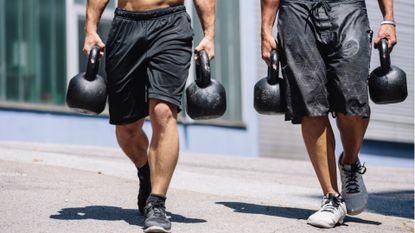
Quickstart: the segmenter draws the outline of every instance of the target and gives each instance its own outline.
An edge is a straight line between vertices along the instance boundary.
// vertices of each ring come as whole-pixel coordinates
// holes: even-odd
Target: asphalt
[[[369,193],[369,203],[368,210],[357,216],[348,216],[343,224],[329,230],[315,228],[306,224],[307,217],[319,208],[321,194],[318,183],[309,161],[188,154],[182,154],[179,161],[168,195],[167,206],[173,225],[173,232],[198,232],[202,233],[241,232],[269,233],[274,232],[360,232],[414,232],[414,168],[376,166],[366,163],[368,170],[364,177]],[[135,169],[125,156],[118,149],[8,142],[0,142],[0,233],[31,232],[142,232],[143,219],[136,209],[136,198],[138,187]]]

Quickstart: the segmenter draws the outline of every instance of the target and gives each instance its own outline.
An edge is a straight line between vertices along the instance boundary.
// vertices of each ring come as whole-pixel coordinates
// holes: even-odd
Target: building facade
[[[81,144],[103,146],[116,146],[114,135],[114,127],[109,125],[107,111],[99,116],[83,116],[70,112],[65,106],[66,86],[71,77],[84,70],[86,65],[86,58],[82,53],[85,17],[85,0],[18,0],[12,1],[0,0],[0,140],[9,140],[56,143]],[[182,112],[180,116],[179,130],[182,150],[188,152],[254,156],[304,158],[305,152],[299,127],[283,121],[283,116],[260,116],[253,110],[253,89],[255,82],[266,74],[266,66],[260,56],[260,0],[218,0],[217,19],[216,57],[212,63],[212,77],[223,83],[227,91],[228,110],[222,118],[216,120],[197,122],[193,121]],[[404,0],[395,0],[396,19],[398,23],[398,45],[392,54],[392,62],[407,72],[409,98],[403,103],[391,105],[376,105],[372,103],[372,120],[367,134],[365,146],[366,150],[375,152],[378,145],[390,145],[391,149],[412,146],[413,155],[413,123],[414,99],[413,92],[414,53],[413,48],[414,22],[406,20],[413,17],[413,2]],[[102,17],[99,32],[105,42],[110,26],[117,1],[111,1]],[[367,7],[373,29],[376,32],[382,17],[376,1],[367,1]],[[198,43],[202,36],[199,22],[191,0],[186,0],[187,11],[193,19],[193,26],[195,31],[194,44]],[[377,51],[373,51],[371,68],[375,68],[379,64]],[[189,84],[194,78],[193,65],[189,77]],[[152,133],[148,121],[144,126],[147,132]],[[104,66],[100,66],[100,73],[105,77]]]

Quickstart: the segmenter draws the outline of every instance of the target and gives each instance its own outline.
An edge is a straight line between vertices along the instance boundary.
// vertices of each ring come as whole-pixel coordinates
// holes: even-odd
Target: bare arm
[[[204,37],[199,44],[195,49],[197,51],[206,50],[208,54],[210,59],[213,59],[215,55],[214,47],[215,33],[215,27],[216,5],[216,0],[194,0],[194,3],[203,28]]]
[[[277,48],[277,44],[275,39],[272,34],[272,28],[273,28],[277,13],[280,4],[280,0],[261,0],[261,48],[262,56],[263,60],[269,63],[270,54],[271,50]]]
[[[385,24],[380,26],[379,30],[374,42],[375,46],[376,49],[380,43],[381,39],[386,38],[388,39],[388,46],[391,50],[393,47],[397,42],[396,33],[396,29],[394,25],[389,24]],[[383,16],[384,20],[389,20],[393,21],[394,20],[393,7],[393,0],[378,0],[379,6]]]
[[[105,45],[102,41],[97,32],[98,25],[102,14],[109,1],[110,0],[88,0],[87,2],[86,13],[86,21],[84,31],[85,29],[85,38],[84,47],[83,49],[84,53],[88,55],[92,47],[96,45],[96,46],[100,47],[103,52]]]

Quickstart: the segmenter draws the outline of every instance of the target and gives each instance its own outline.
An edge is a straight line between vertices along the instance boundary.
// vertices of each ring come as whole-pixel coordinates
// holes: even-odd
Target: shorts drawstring
[[[312,4],[308,14],[305,26],[305,31],[307,27],[307,22],[311,17],[311,19],[316,27],[319,34],[323,34],[321,32],[331,28],[332,26],[329,13],[332,9],[328,1],[326,0],[321,0]],[[320,17],[320,9],[323,8],[324,10],[325,15],[322,17]]]

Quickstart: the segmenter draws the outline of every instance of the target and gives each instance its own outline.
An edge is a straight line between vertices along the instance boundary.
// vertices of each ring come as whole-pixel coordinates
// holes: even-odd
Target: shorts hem
[[[159,93],[149,93],[148,96],[149,99],[155,99],[165,101],[176,106],[178,108],[178,112],[182,111],[181,110],[181,102],[176,100],[176,99],[169,96],[164,95]]]
[[[148,114],[143,114],[141,115],[140,115],[119,120],[114,120],[110,119],[109,123],[112,125],[123,125],[133,123],[148,116]]]
[[[332,115],[333,118],[336,118],[337,114],[340,113],[341,113],[347,116],[354,116],[361,117],[365,119],[370,118],[370,114],[358,114],[343,112],[331,112],[332,111],[322,114],[309,115],[295,116],[286,115],[285,120],[286,121],[291,121],[292,124],[301,124],[302,122],[302,118],[305,117],[323,117],[327,116]]]
[[[302,118],[305,117],[322,117],[329,116],[329,112],[327,112],[327,113],[311,115],[307,115],[295,116],[293,115],[289,116],[291,115],[286,115],[285,120],[286,121],[291,121],[292,124],[301,124],[302,122]]]
[[[356,113],[351,113],[340,111],[333,111],[332,113],[331,111],[333,118],[336,118],[338,113],[344,114],[346,116],[352,116],[366,118],[370,118],[370,113],[364,113],[360,114]]]

